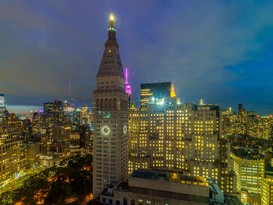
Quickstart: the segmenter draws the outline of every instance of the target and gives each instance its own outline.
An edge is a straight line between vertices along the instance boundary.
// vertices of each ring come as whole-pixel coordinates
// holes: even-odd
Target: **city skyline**
[[[108,1],[76,3],[72,1],[67,2],[41,1],[15,2],[0,2],[1,23],[4,27],[0,34],[0,42],[2,46],[2,54],[0,58],[1,76],[0,80],[1,88],[0,93],[5,94],[7,105],[29,105],[42,106],[42,103],[58,99],[67,99],[69,95],[69,81],[72,87],[70,92],[79,104],[87,103],[90,107],[92,103],[90,90],[95,89],[95,77],[103,49],[102,45],[106,38],[105,32],[108,22],[108,14],[114,11],[117,21],[118,39],[124,67],[128,67],[130,74],[129,79],[133,92],[133,100],[139,101],[140,83],[161,82],[171,81],[175,84],[177,95],[184,102],[197,102],[201,98],[210,103],[217,103],[224,109],[231,105],[237,112],[236,105],[241,102],[249,109],[261,114],[272,114],[273,96],[272,92],[273,84],[269,77],[273,74],[272,61],[270,54],[273,48],[273,16],[272,12],[273,2],[267,1],[258,4],[254,1],[245,1],[245,3],[233,3],[225,1],[192,2],[182,1],[177,1],[165,3],[161,1],[141,1],[137,3],[118,1],[114,3]]]

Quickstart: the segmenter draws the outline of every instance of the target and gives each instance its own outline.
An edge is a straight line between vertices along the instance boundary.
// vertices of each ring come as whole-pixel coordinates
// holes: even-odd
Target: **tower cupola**
[[[116,29],[114,23],[115,25],[115,18],[113,14],[111,13],[109,16],[109,21],[108,36],[108,40],[116,40]]]

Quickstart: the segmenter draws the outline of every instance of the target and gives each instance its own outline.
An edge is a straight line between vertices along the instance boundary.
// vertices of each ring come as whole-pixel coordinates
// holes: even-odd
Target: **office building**
[[[152,104],[156,103],[154,104],[162,103],[170,98],[171,84],[171,82],[162,82],[160,83],[153,83],[141,84],[141,89],[140,102],[141,100],[140,107],[142,111],[143,109],[143,111],[148,109],[148,105]]]
[[[87,124],[91,124],[92,120],[92,116],[90,111],[89,110],[87,105],[83,105],[85,106],[80,107],[79,106],[76,110],[75,116],[74,123],[79,126],[82,125]]]
[[[41,131],[43,127],[44,123],[43,122],[43,117],[40,113],[36,112],[34,112],[32,118],[32,123],[31,130],[33,135],[41,133]]]
[[[0,94],[0,108],[6,107],[5,106],[4,94]]]
[[[203,104],[199,105],[193,104],[181,104],[175,93],[171,83],[154,83],[150,84],[145,84],[141,85],[141,105],[140,109],[134,108],[130,108],[129,119],[129,174],[138,169],[161,168],[179,170],[183,170],[184,173],[191,176],[202,176],[206,178],[214,178],[225,193],[231,193],[236,192],[236,177],[231,168],[229,155],[230,149],[230,145],[221,131],[221,119],[220,110],[218,105]]]
[[[235,171],[237,178],[237,188],[239,191],[243,190],[247,190],[247,192],[261,195],[262,191],[262,181],[264,177],[265,169],[264,171],[265,164],[264,157],[258,153],[255,153],[248,149],[238,147],[240,148],[234,148],[230,154],[232,161],[233,170]]]
[[[5,101],[4,94],[0,94],[0,122],[1,124],[4,120],[5,122],[6,116],[7,118],[8,113],[5,106]]]
[[[262,179],[261,186],[262,184],[261,188],[262,192],[261,201],[261,205],[273,205],[273,179],[271,175],[270,177],[269,177]]]
[[[44,103],[44,115],[49,115],[53,117],[53,122],[63,122],[64,120],[64,105],[63,101],[59,101],[55,100],[54,102],[50,102]]]
[[[51,152],[55,152],[63,155],[67,155],[69,152],[69,148],[71,141],[70,142],[72,128],[71,125],[62,123],[54,123],[53,127],[52,128],[52,138],[50,142],[50,150]],[[49,142],[48,143],[49,145]]]
[[[135,170],[132,174],[127,182],[121,182],[117,187],[109,187],[100,195],[100,202],[103,204],[108,204],[119,205],[123,204],[130,205],[150,205],[154,204],[161,205],[175,205],[188,204],[192,205],[213,204],[224,204],[224,196],[220,189],[213,179],[206,179],[203,177],[186,176],[176,172],[169,172],[157,170]]]
[[[25,162],[26,169],[34,169],[38,166],[39,160],[39,158],[41,154],[41,146],[39,142],[23,142],[21,147],[21,151],[22,149],[24,150],[24,154]]]
[[[0,182],[2,182],[9,179],[13,179],[16,175],[17,174],[19,174],[22,169],[22,165],[20,163],[20,147],[21,141],[18,135],[18,134],[14,128],[6,128],[0,127]]]
[[[121,181],[126,179],[128,174],[128,137],[127,133],[128,113],[128,96],[125,90],[125,78],[119,52],[119,45],[116,39],[116,29],[114,24],[115,22],[112,14],[110,17],[110,24],[108,30],[108,38],[105,44],[105,48],[99,69],[96,78],[96,89],[93,93],[94,105],[94,150],[93,193],[96,198],[109,184],[117,185]]]
[[[16,132],[17,134],[21,135],[23,131],[23,122],[13,113],[12,113],[8,115],[6,119],[6,126],[9,128],[13,128]]]

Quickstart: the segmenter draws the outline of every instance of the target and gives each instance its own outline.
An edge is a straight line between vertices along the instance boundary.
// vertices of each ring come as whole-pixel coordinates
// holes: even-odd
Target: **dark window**
[[[127,205],[127,198],[124,197],[123,200],[123,205]]]

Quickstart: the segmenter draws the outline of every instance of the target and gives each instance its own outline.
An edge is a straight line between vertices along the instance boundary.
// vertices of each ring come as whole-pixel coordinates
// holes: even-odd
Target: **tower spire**
[[[114,23],[115,25],[115,18],[113,13],[112,12],[109,16],[109,20],[108,35],[108,41],[111,40],[116,40],[116,29]]]
[[[68,98],[70,98],[68,100],[70,104],[72,100],[71,89],[71,82],[69,79],[68,86],[68,93],[69,91],[68,96],[69,94]]]
[[[110,26],[108,27],[114,27],[115,19],[113,12],[112,14],[111,12],[109,16]]]
[[[128,80],[128,68],[125,68],[125,75],[124,73],[125,77],[125,92],[127,93],[128,97],[128,107],[132,106],[131,105],[132,97],[132,92],[131,87]]]
[[[119,76],[124,79],[124,75],[121,61],[119,53],[119,45],[116,38],[116,29],[114,23],[115,25],[115,18],[113,14],[109,14],[109,26],[107,32],[108,30],[108,38],[106,42],[105,43],[105,48],[103,56],[101,62],[97,77],[110,76]]]
[[[131,88],[131,87],[128,80],[128,68],[125,68],[125,90],[128,95],[131,96],[132,93]]]
[[[128,81],[128,68],[125,68],[125,84],[129,84]]]
[[[170,96],[171,98],[175,98],[176,96],[174,84],[171,84]]]

